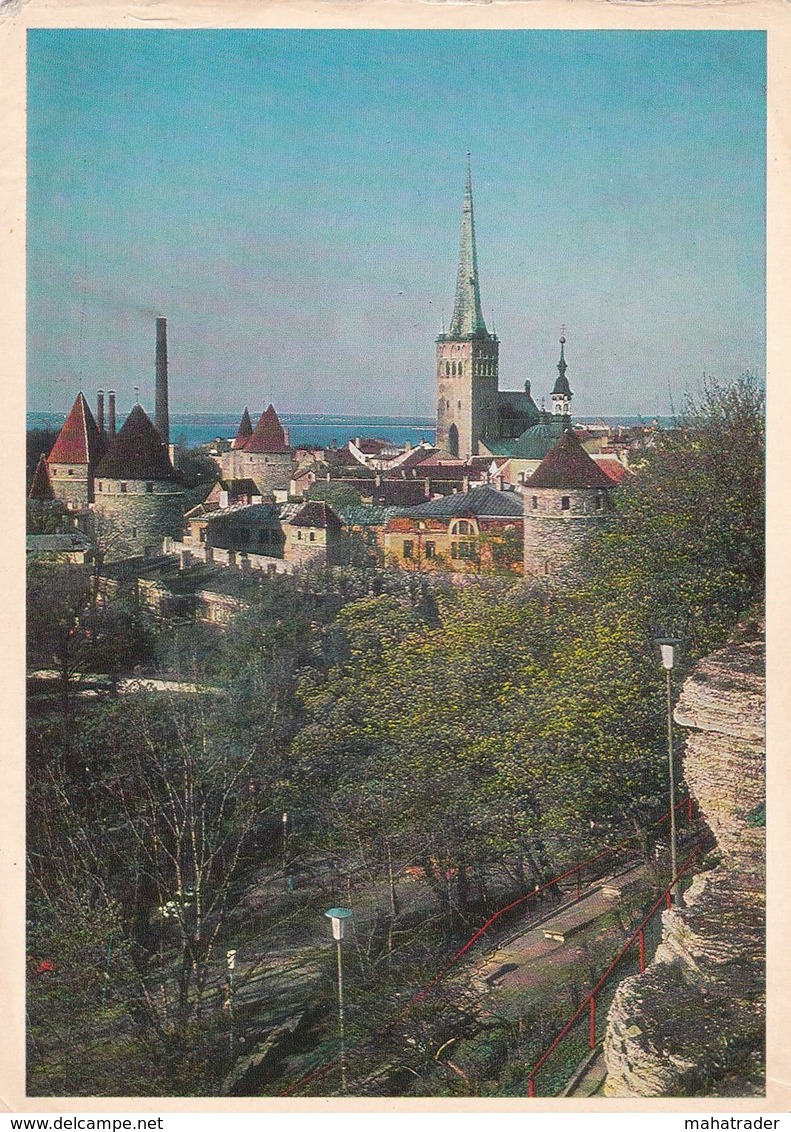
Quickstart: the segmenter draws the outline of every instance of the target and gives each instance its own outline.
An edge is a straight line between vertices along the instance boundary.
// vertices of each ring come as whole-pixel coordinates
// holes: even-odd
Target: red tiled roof
[[[570,430],[566,430],[529,478],[525,482],[525,487],[582,489],[587,488],[611,488],[614,482],[594,461],[585,451],[576,435]]]
[[[35,471],[29,494],[31,500],[49,501],[55,498],[46,457],[44,453],[42,453]]]
[[[104,450],[104,443],[84,395],[80,391],[60,431],[49,457],[49,463],[72,464],[92,464],[101,457]]]
[[[432,455],[423,460],[418,466],[434,467],[439,466],[451,466],[461,468],[465,467],[465,461],[451,457],[450,455],[442,450],[436,450]]]
[[[592,458],[597,465],[605,472],[614,483],[619,484],[628,476],[632,474],[626,466],[622,464],[619,460],[610,456],[601,458],[595,454]]]
[[[178,480],[182,476],[172,467],[167,446],[161,436],[140,405],[135,405],[127,417],[122,428],[111,443],[107,453],[99,463],[95,475],[111,479],[164,480]]]
[[[244,443],[244,451],[252,453],[288,453],[290,450],[286,442],[285,433],[272,403],[268,407],[259,420],[254,430]]]
[[[290,520],[291,526],[311,527],[323,529],[328,528],[339,530],[342,526],[341,520],[332,508],[325,501],[311,500],[304,504]]]
[[[253,430],[248,408],[245,407],[236,436],[233,442],[232,447],[236,449],[244,447],[247,439],[253,435]]]

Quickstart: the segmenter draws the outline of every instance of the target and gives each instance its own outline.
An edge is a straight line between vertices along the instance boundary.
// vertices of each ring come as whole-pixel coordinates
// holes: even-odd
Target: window
[[[137,526],[132,526],[131,536],[134,540],[137,536],[138,531]]]
[[[302,532],[303,531],[299,530],[297,532],[297,538],[300,542],[302,539]]]
[[[533,497],[532,495],[532,509],[535,509],[534,510],[538,508],[538,497],[534,495]]]
[[[72,468],[69,468],[67,473],[69,476],[73,476],[74,473]]]
[[[561,510],[570,510],[570,497],[564,495],[561,500]]]
[[[451,543],[451,558],[455,560],[459,558],[459,548],[458,543]]]
[[[470,543],[464,542],[460,542],[458,545],[458,557],[461,559],[473,559],[475,556],[473,547]]]
[[[460,520],[452,525],[451,532],[452,535],[470,535],[474,533],[472,525],[468,520]]]
[[[123,495],[127,493],[127,483],[123,482],[121,482],[120,487],[120,491]]]
[[[425,557],[428,559],[433,559],[435,556],[435,543],[432,541],[427,541],[425,544]]]
[[[460,400],[458,402],[458,409],[460,409],[462,408],[462,404]]]
[[[199,543],[205,543],[207,534],[206,526],[199,529]]]
[[[153,493],[154,489],[154,487],[153,482],[148,482],[147,481],[145,491],[146,489],[146,493]]]
[[[595,510],[601,510],[603,505],[603,498],[601,494],[597,494],[595,502]]]
[[[103,491],[103,486],[102,481],[99,481],[98,486],[99,493]]]
[[[445,366],[446,376],[450,376],[450,364],[447,360]]]
[[[550,574],[550,564],[549,560],[544,560],[544,572],[545,576]]]
[[[463,363],[461,360],[459,363],[459,367],[458,372],[459,372],[459,376],[463,376]]]
[[[403,544],[403,557],[406,559],[410,559],[414,557],[414,544],[413,540],[405,540]]]
[[[309,533],[309,541],[314,543],[315,539],[315,533],[312,529]]]

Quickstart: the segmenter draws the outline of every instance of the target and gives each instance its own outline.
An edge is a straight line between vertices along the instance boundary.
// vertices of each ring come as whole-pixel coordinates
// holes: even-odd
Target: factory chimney
[[[111,440],[116,436],[116,394],[113,389],[108,392],[108,435]]]
[[[155,425],[165,444],[169,445],[168,379],[166,318],[157,316],[156,323],[156,385],[155,408]]]
[[[97,424],[99,432],[101,436],[105,436],[104,403],[104,391],[100,388],[97,392]]]

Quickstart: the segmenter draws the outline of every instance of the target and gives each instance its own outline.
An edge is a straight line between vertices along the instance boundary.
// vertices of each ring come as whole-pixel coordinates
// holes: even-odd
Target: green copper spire
[[[457,339],[487,333],[481,306],[474,224],[470,158],[469,152],[467,158],[467,175],[462,217],[460,250],[454,309],[448,333],[448,338]]]

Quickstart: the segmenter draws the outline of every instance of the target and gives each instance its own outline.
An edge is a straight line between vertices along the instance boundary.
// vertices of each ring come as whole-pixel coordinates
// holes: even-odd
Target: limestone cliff
[[[685,729],[684,777],[716,839],[719,863],[695,877],[679,905],[663,913],[662,941],[648,970],[621,982],[610,1010],[604,1048],[607,1070],[605,1093],[610,1096],[751,1096],[764,1092],[765,781],[764,627],[753,622],[744,626],[730,644],[702,661],[685,683],[674,713],[676,722]]]

